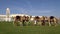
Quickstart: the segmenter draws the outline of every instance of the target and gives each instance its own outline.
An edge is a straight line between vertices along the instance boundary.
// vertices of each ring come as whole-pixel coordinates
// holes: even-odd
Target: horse
[[[29,21],[29,17],[27,16],[16,16],[14,21],[14,25],[15,23],[17,25],[19,21],[21,23],[19,24],[24,26],[29,23],[26,23]]]
[[[21,24],[23,23],[19,23],[22,21],[22,17],[20,16],[16,16],[13,23],[14,24],[18,26]]]
[[[34,19],[34,24],[36,25],[40,25],[40,17],[39,16],[35,16]]]
[[[56,17],[52,16],[50,16],[48,20],[49,22],[49,26],[54,25],[56,26],[58,22],[58,19]]]
[[[42,16],[41,19],[41,25],[45,25],[45,16]]]
[[[23,26],[26,25],[28,25],[29,20],[29,16],[23,16],[22,19]]]

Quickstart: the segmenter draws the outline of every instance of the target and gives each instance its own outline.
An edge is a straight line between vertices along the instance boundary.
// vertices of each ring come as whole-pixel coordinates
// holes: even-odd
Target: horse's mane
[[[50,19],[53,19],[54,17],[55,16],[50,16]]]
[[[19,19],[20,17],[21,16],[16,16],[16,19]]]
[[[39,19],[39,16],[34,17],[37,19]]]

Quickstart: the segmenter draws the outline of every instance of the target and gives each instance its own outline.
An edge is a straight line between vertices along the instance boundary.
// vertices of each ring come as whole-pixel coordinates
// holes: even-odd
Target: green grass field
[[[0,34],[60,34],[60,25],[56,26],[57,27],[53,26],[49,27],[50,26],[14,26],[12,22],[0,22]]]

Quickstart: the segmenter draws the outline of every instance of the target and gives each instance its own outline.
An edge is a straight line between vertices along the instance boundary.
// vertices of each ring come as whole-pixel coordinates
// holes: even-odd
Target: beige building
[[[5,17],[8,15],[0,15],[0,21],[13,21],[13,18],[17,16],[28,16],[30,15],[22,14],[10,14],[8,19],[8,17]]]

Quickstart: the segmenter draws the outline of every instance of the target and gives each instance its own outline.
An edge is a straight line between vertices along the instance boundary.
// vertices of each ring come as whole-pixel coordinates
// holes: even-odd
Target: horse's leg
[[[51,23],[49,21],[49,26],[51,26]]]
[[[54,21],[54,25],[57,26],[57,21]]]
[[[49,23],[49,26],[51,26],[51,21],[47,22]]]
[[[25,26],[25,20],[22,21],[23,26]]]
[[[57,26],[56,20],[54,23],[55,23],[55,26]]]
[[[34,24],[35,26],[37,22],[37,21],[35,19]]]
[[[13,25],[15,25],[16,21],[15,19],[13,22]]]
[[[42,20],[42,25],[45,25],[45,20]]]
[[[22,26],[22,22],[20,22],[20,26]]]
[[[17,25],[17,21],[14,21],[13,24],[16,25]]]

